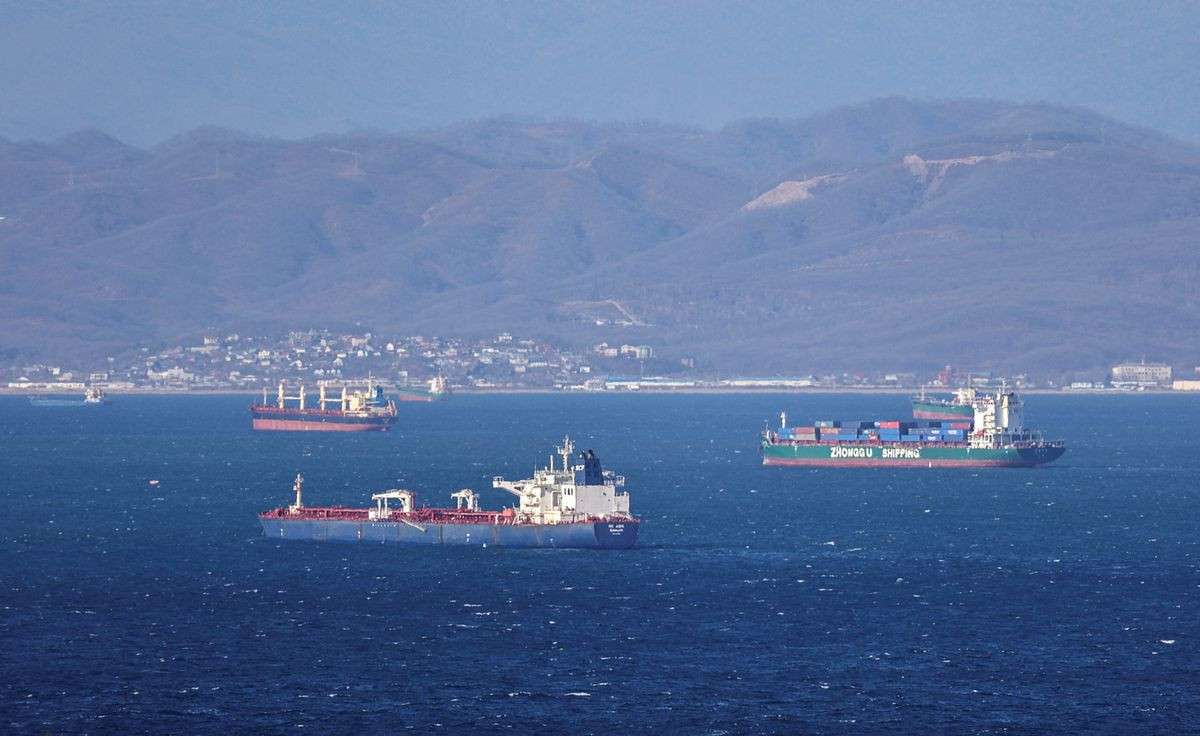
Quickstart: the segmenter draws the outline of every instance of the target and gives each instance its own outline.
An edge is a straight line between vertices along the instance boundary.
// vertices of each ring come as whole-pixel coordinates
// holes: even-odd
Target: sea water
[[[36,408],[17,397],[0,398],[0,729],[7,733],[572,733],[1178,733],[1200,729],[1200,438],[1193,428],[1200,396],[1026,396],[1027,421],[1070,445],[1061,461],[1036,470],[768,468],[760,465],[755,435],[783,409],[793,419],[903,417],[908,402],[898,395],[613,396],[573,395],[459,396],[441,404],[404,404],[393,432],[364,434],[251,432],[246,397],[115,397],[114,405],[81,409]],[[638,547],[626,552],[330,545],[263,539],[255,514],[292,501],[293,476],[303,473],[306,505],[365,506],[374,491],[409,487],[428,505],[449,505],[451,491],[473,487],[491,509],[511,501],[489,482],[495,474],[518,480],[545,463],[565,433],[627,479],[634,513],[643,519]]]

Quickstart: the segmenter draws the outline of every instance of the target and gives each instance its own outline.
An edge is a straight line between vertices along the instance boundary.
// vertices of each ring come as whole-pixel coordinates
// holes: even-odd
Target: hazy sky
[[[936,99],[970,97],[1081,106],[1200,143],[1200,2],[1141,1],[835,2],[519,2],[315,2],[308,0],[244,2],[0,0],[0,137],[47,140],[86,127],[98,128],[134,144],[149,145],[207,123],[286,137],[359,129],[406,130],[499,115],[616,120],[659,120],[715,127],[746,117],[795,117],[886,95]]]

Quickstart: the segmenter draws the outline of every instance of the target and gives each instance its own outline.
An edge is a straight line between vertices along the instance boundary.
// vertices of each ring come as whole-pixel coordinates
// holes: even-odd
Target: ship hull
[[[1032,468],[1052,462],[1065,452],[1064,447],[1054,446],[980,448],[959,446],[955,447],[922,445],[885,445],[775,444],[765,443],[762,448],[764,465],[811,467],[871,467],[972,468],[991,467]]]
[[[414,389],[399,388],[394,392],[399,401],[410,402],[431,402],[444,401],[449,398],[449,393],[444,392],[440,393],[436,393]]]
[[[913,400],[912,405],[912,415],[915,420],[946,420],[953,421],[957,420],[970,421],[974,420],[974,410],[970,405],[959,406]]]
[[[284,431],[359,432],[372,431],[388,431],[396,420],[396,416],[388,414],[373,416],[348,416],[338,412],[307,411],[295,409],[265,409],[252,407],[252,426],[253,430]]]
[[[608,521],[553,524],[426,523],[412,524],[395,521],[379,521],[332,519],[296,519],[262,516],[260,520],[265,537],[273,539],[368,544],[484,546],[523,548],[600,549],[628,549],[636,543],[640,523],[633,521]]]
[[[390,428],[390,424],[326,422],[316,422],[304,420],[265,419],[253,418],[252,423],[253,430],[282,431],[302,431],[347,432],[386,431]]]
[[[42,407],[75,408],[104,406],[110,404],[110,401],[95,402],[66,400],[38,400],[30,399],[31,406]]]

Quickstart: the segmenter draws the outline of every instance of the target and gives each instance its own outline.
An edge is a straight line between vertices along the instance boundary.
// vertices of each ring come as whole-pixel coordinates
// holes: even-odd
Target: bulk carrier
[[[993,395],[974,395],[971,404],[971,419],[855,422],[820,421],[811,426],[787,428],[785,415],[781,415],[781,427],[777,430],[767,430],[759,437],[764,465],[823,467],[1036,467],[1053,461],[1065,452],[1064,442],[1045,440],[1040,433],[1021,426],[1022,403],[1016,394],[1002,390]]]
[[[553,454],[548,467],[534,472],[534,478],[516,481],[494,476],[492,486],[517,496],[519,505],[496,511],[480,510],[478,495],[468,488],[450,494],[457,504],[451,508],[418,507],[413,490],[395,489],[371,495],[375,508],[305,507],[302,502],[302,477],[298,474],[294,483],[295,503],[258,515],[265,537],[275,539],[386,544],[467,545],[533,548],[537,547],[627,549],[636,543],[640,522],[630,515],[629,493],[619,493],[625,478],[604,470],[592,450],[580,454],[577,463],[571,464],[575,447],[568,437],[556,450],[563,460],[556,470]]]
[[[303,385],[299,387],[298,395],[286,396],[284,384],[280,382],[275,405],[268,404],[265,389],[262,404],[251,404],[252,428],[256,430],[299,431],[386,431],[396,422],[397,412],[394,402],[385,400],[382,387],[374,384],[368,379],[365,390],[351,391],[345,386],[340,387],[340,395],[331,395],[326,386],[321,384],[315,406],[307,406],[308,397]],[[288,400],[298,402],[293,406],[286,405]]]

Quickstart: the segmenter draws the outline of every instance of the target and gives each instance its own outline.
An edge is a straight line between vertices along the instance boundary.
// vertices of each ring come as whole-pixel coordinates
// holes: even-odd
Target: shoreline
[[[767,388],[723,387],[697,387],[664,389],[644,388],[636,390],[573,391],[548,388],[517,388],[459,389],[451,392],[451,400],[454,396],[549,395],[626,396],[631,395],[845,395],[916,395],[921,388],[871,387],[789,387]],[[1015,391],[1025,395],[1104,396],[1177,396],[1200,395],[1200,391],[1187,391],[1167,389],[1142,390],[1026,388]],[[262,390],[235,389],[145,388],[106,390],[108,396],[235,396],[262,397]],[[73,396],[80,392],[33,390],[14,388],[0,388],[0,397]],[[926,394],[933,396],[952,394],[953,389],[931,391],[926,387]]]

